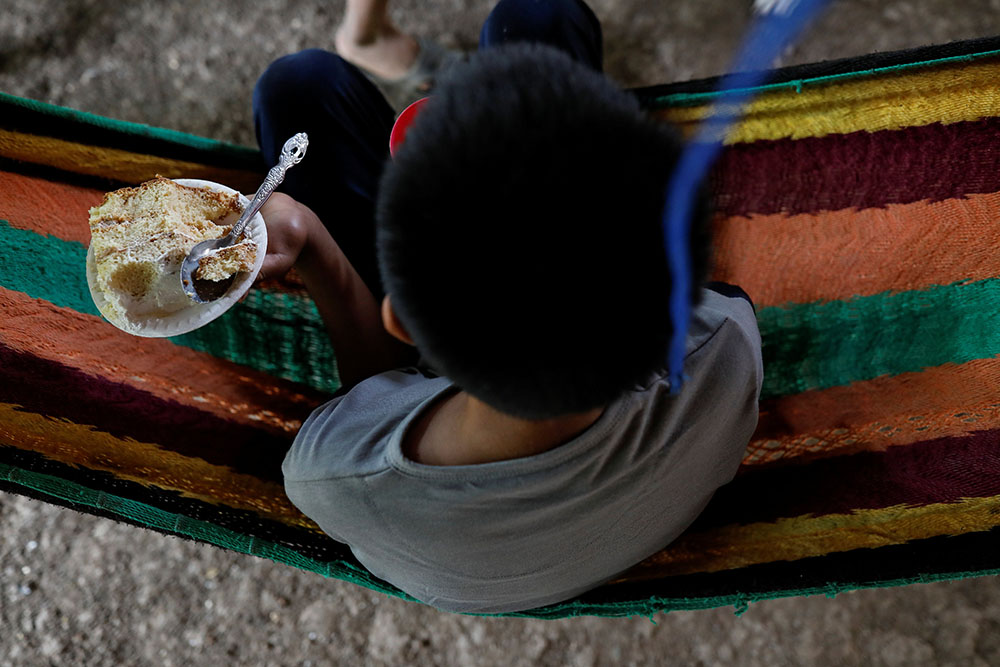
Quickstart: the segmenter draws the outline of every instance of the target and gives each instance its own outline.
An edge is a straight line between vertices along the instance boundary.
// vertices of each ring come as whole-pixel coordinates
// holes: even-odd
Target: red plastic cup
[[[402,144],[405,139],[405,135],[419,113],[422,107],[430,98],[426,97],[412,103],[403,110],[396,120],[392,128],[389,141],[390,155],[394,156],[398,148]]]

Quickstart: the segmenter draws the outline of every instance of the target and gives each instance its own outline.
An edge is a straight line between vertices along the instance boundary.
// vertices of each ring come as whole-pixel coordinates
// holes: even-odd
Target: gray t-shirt
[[[305,422],[283,464],[286,491],[291,501],[333,538],[348,544],[359,561],[375,574],[422,601],[447,611],[500,613],[528,609],[569,599],[606,581],[672,542],[701,512],[717,488],[732,479],[757,422],[762,375],[761,344],[753,310],[746,301],[705,290],[701,305],[694,310],[684,366],[688,378],[680,393],[672,397],[663,371],[610,404],[592,426],[569,442],[538,455],[477,465],[431,466],[408,460],[400,449],[404,432],[432,404],[458,390],[447,378],[429,376],[416,369],[390,371],[365,380],[344,395],[318,408]]]

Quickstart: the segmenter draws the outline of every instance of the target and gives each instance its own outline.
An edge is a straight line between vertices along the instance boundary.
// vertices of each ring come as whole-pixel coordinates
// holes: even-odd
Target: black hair
[[[377,208],[377,240],[381,275],[395,311],[427,362],[463,390],[504,413],[531,420],[554,417],[602,407],[664,368],[672,329],[669,314],[670,281],[663,244],[662,217],[667,181],[682,145],[676,132],[642,112],[636,100],[601,75],[548,46],[518,44],[479,52],[440,81],[382,177]],[[694,299],[708,266],[707,208],[703,201],[691,231]]]

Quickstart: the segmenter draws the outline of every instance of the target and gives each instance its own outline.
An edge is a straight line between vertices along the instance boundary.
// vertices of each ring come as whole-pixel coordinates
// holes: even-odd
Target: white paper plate
[[[257,245],[257,253],[253,268],[248,272],[240,273],[227,293],[215,301],[199,304],[192,301],[189,306],[163,317],[151,317],[139,319],[121,318],[111,307],[97,283],[92,248],[87,251],[87,279],[92,298],[99,311],[111,324],[128,333],[144,337],[164,337],[182,334],[204,326],[229,310],[249,289],[259,273],[266,253],[267,243],[266,223],[258,212],[251,219],[245,232]],[[197,179],[173,179],[179,184],[194,187],[206,187],[215,191],[238,194],[243,207],[250,203],[246,197],[232,189],[218,183]],[[182,289],[178,278],[176,289],[182,294]]]

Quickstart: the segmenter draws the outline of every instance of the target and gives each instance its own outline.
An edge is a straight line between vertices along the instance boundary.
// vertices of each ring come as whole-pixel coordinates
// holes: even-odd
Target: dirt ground
[[[589,618],[543,621],[470,617],[447,614],[264,561],[73,513],[15,496],[0,493],[0,666],[77,665],[642,665],[1000,665],[1000,580],[989,578],[760,603],[740,617],[721,609],[612,620]],[[100,114],[252,145],[249,98],[256,76],[277,56],[306,47],[329,47],[344,3],[332,0],[238,1],[4,0],[0,20],[0,90]],[[749,17],[749,0],[678,0],[661,4],[641,0],[592,0],[605,32],[606,69],[622,85],[646,85],[721,73]],[[791,64],[1000,33],[1000,0],[841,0],[781,60]],[[454,45],[472,47],[492,3],[487,0],[405,0],[392,5],[400,26]]]

